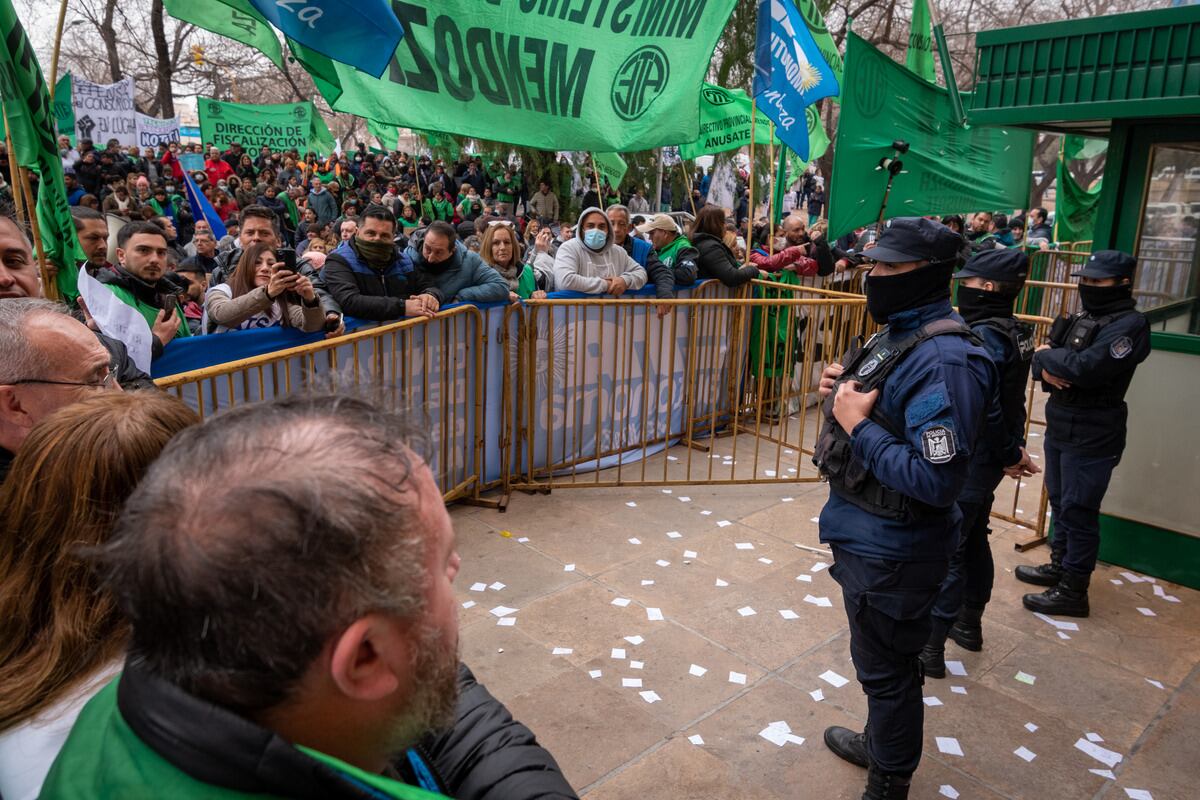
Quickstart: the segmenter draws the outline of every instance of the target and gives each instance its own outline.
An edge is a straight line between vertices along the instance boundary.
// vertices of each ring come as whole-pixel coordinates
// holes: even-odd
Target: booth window
[[[1200,143],[1174,143],[1153,146],[1137,246],[1139,269],[1134,283],[1139,309],[1147,313],[1153,329],[1178,333],[1200,334],[1200,312],[1197,308],[1197,236],[1200,229]]]

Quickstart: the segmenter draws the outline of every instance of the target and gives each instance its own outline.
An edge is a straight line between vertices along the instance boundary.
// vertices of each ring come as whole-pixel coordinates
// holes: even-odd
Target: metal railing
[[[204,417],[229,408],[298,392],[344,390],[364,392],[387,407],[423,413],[429,430],[428,461],[447,502],[480,499],[484,403],[482,314],[474,306],[458,306],[429,319],[412,319],[357,331],[345,336],[156,380],[160,389],[173,393]]]

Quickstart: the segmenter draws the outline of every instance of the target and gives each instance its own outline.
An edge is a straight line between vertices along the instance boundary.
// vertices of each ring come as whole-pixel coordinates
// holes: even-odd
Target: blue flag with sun
[[[822,54],[809,28],[793,0],[758,0],[757,33],[753,92],[758,108],[776,124],[776,135],[805,161],[809,160],[809,135],[805,109],[818,100],[840,94],[837,76]]]

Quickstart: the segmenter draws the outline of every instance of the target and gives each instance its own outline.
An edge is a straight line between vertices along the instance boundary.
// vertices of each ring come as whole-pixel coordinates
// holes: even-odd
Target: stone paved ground
[[[858,798],[865,774],[828,753],[820,735],[830,723],[861,728],[866,708],[849,660],[847,627],[838,588],[823,567],[830,559],[797,546],[819,547],[815,518],[828,490],[818,483],[702,487],[557,489],[550,495],[514,494],[507,513],[460,506],[452,510],[464,564],[456,588],[465,608],[461,613],[463,659],[557,757],[573,785],[590,800]],[[1064,633],[1022,609],[1013,567],[1046,558],[1044,547],[1021,555],[1012,546],[1030,532],[997,522],[992,542],[997,566],[995,595],[985,618],[983,653],[971,653],[948,644],[948,658],[961,661],[966,676],[926,681],[925,755],[914,782],[913,798],[1192,798],[1200,796],[1200,593],[1162,582],[1132,582],[1119,567],[1102,566],[1094,578],[1091,617]],[[1076,747],[1088,737],[1123,757],[1106,779],[1105,765]],[[781,719],[803,743],[776,746],[758,733]],[[500,626],[490,610],[501,605],[517,609],[513,626]],[[934,737],[956,738],[963,756],[940,753]],[[670,468],[675,475],[688,452],[676,446]],[[827,671],[851,680],[838,687],[819,677]],[[806,595],[830,600],[831,608],[804,601]],[[1013,753],[1023,747],[1036,756],[1027,762]],[[472,585],[495,583],[505,587],[478,591]],[[660,609],[663,621],[650,621],[650,609]]]

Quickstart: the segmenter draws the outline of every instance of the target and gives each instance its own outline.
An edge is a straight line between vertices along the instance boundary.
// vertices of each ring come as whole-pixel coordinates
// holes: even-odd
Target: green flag
[[[284,65],[282,48],[273,29],[257,9],[247,0],[164,0],[164,7],[172,17],[245,44],[261,52],[282,70]]]
[[[333,138],[327,126],[310,101],[292,104],[254,105],[222,102],[211,98],[198,97],[197,106],[202,139],[224,150],[235,140],[247,150],[255,150],[264,144],[274,150],[286,150],[294,147],[300,150],[310,149],[322,154],[332,153],[334,146]]]
[[[840,87],[845,91],[845,85],[843,81],[843,60],[832,37],[827,28],[821,11],[817,5],[817,0],[793,0],[804,18],[816,44],[820,52],[836,75]]]
[[[618,189],[621,181],[627,170],[627,164],[617,153],[597,152],[592,154],[596,167],[602,180],[607,181],[612,188]]]
[[[1032,131],[984,126],[965,128],[957,124],[948,90],[925,82],[853,33],[847,37],[846,75],[830,191],[830,238],[877,220],[888,178],[887,170],[877,169],[881,158],[893,156],[893,140],[909,142],[910,150],[902,156],[904,170],[894,181],[885,217],[898,217],[1024,207],[1028,204],[1034,135]]]
[[[368,135],[375,138],[381,143],[385,150],[393,150],[398,147],[399,131],[398,127],[387,125],[373,120],[367,119],[367,126]]]
[[[306,68],[324,75],[332,68],[335,79],[317,83],[334,109],[405,127],[446,131],[462,136],[553,150],[624,152],[693,140],[700,123],[695,98],[711,61],[712,51],[737,0],[667,0],[588,3],[458,0],[410,0],[393,4],[406,33],[387,71],[378,79],[340,63],[329,64],[293,44],[292,51]]]
[[[70,143],[74,148],[76,141],[74,108],[72,98],[72,81],[70,73],[66,73],[58,81],[56,85],[53,104],[58,135],[66,135],[69,139]]]
[[[33,171],[39,178],[36,212],[43,249],[49,259],[57,268],[57,283],[60,295],[70,300],[78,296],[76,285],[77,263],[85,258],[77,240],[66,195],[61,161],[56,142],[54,113],[50,101],[48,89],[32,46],[19,21],[10,0],[0,0],[0,34],[6,46],[0,49],[0,93],[5,99],[4,109],[14,144],[15,154],[20,165]]]
[[[1057,163],[1056,174],[1055,222],[1054,230],[1056,242],[1078,242],[1092,239],[1101,191],[1100,181],[1090,190],[1079,185],[1072,176],[1068,168],[1065,158],[1060,158]]]
[[[699,107],[700,115],[699,138],[689,143],[680,145],[680,157],[691,161],[700,155],[735,149],[750,144],[752,99],[741,89],[728,89],[704,82],[699,95]],[[757,111],[754,126],[754,144],[770,144],[772,136],[772,122],[762,111]]]
[[[914,0],[906,58],[906,65],[909,70],[926,81],[932,83],[936,82],[929,8],[926,0]]]
[[[1108,144],[1107,140],[1073,135],[1068,135],[1064,137],[1063,148],[1063,156],[1065,160],[1088,160],[1097,156],[1106,151]]]

